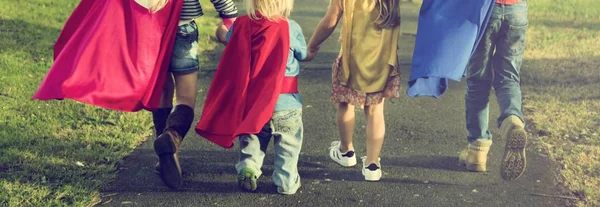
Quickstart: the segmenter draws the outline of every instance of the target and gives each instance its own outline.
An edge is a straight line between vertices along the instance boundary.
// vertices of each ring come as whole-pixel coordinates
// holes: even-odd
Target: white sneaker
[[[357,160],[355,154],[355,152],[351,150],[343,154],[340,150],[340,146],[341,142],[339,141],[334,141],[329,148],[329,155],[332,160],[345,167],[349,167],[353,166],[357,164]]]
[[[382,176],[381,165],[380,163],[371,163],[368,165],[367,166],[365,162],[366,160],[366,156],[365,156],[361,158],[363,164],[362,173],[366,181],[378,181],[380,180]],[[380,157],[379,160],[380,162]]]

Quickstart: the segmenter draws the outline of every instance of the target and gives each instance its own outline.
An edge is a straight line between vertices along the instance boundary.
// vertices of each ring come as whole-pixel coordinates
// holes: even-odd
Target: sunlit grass
[[[600,206],[600,67],[600,1],[590,0],[537,0],[529,2],[530,22],[525,60],[522,70],[522,77],[525,100],[523,105],[533,133],[538,135],[538,144],[562,165],[560,171],[564,179],[564,184],[572,190],[574,195],[583,199],[577,205],[584,206]]]

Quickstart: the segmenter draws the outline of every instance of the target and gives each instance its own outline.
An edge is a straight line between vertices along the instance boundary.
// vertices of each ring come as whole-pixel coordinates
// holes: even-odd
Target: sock
[[[194,117],[194,110],[192,107],[185,105],[177,105],[174,109],[174,110],[169,116],[167,120],[166,127],[168,129],[176,131],[182,139],[183,139],[189,130],[193,121]]]
[[[168,117],[172,110],[171,106],[170,108],[159,108],[158,110],[154,111],[152,111],[152,114],[155,132],[156,136],[157,136],[163,133],[166,126],[167,120]]]

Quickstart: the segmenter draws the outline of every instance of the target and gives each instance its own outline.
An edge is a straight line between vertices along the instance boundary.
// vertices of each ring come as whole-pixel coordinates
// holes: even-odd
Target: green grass
[[[1,0],[0,15],[0,70],[0,206],[86,206],[99,201],[99,190],[102,184],[115,177],[119,162],[152,133],[151,115],[147,112],[133,113],[123,113],[97,108],[72,101],[34,101],[30,99],[52,64],[52,47],[63,25],[78,2],[69,0],[29,0],[17,1]],[[199,44],[206,56],[201,62],[208,61],[209,53],[216,45],[210,38],[218,20],[208,0],[202,0],[206,13],[205,17],[197,20],[201,29]]]
[[[538,136],[534,141],[538,143],[539,151],[545,151],[561,164],[560,170],[565,185],[571,190],[573,195],[581,199],[577,204],[581,206],[600,206],[600,18],[600,1],[594,0],[537,0],[529,2],[530,13],[529,17],[530,23],[526,53],[522,73],[522,77],[524,93],[524,105],[526,116],[530,123],[529,129]]]

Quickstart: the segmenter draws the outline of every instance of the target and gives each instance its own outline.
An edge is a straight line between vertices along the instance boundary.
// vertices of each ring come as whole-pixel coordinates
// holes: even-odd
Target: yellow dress
[[[363,93],[372,93],[384,90],[388,81],[391,76],[399,76],[398,69],[398,61],[397,54],[400,31],[400,27],[382,29],[376,26],[373,22],[376,20],[379,13],[375,0],[343,0],[343,17],[341,37],[342,39],[342,45],[340,53],[341,59],[341,65],[340,72],[336,74],[339,82],[341,84]]]

